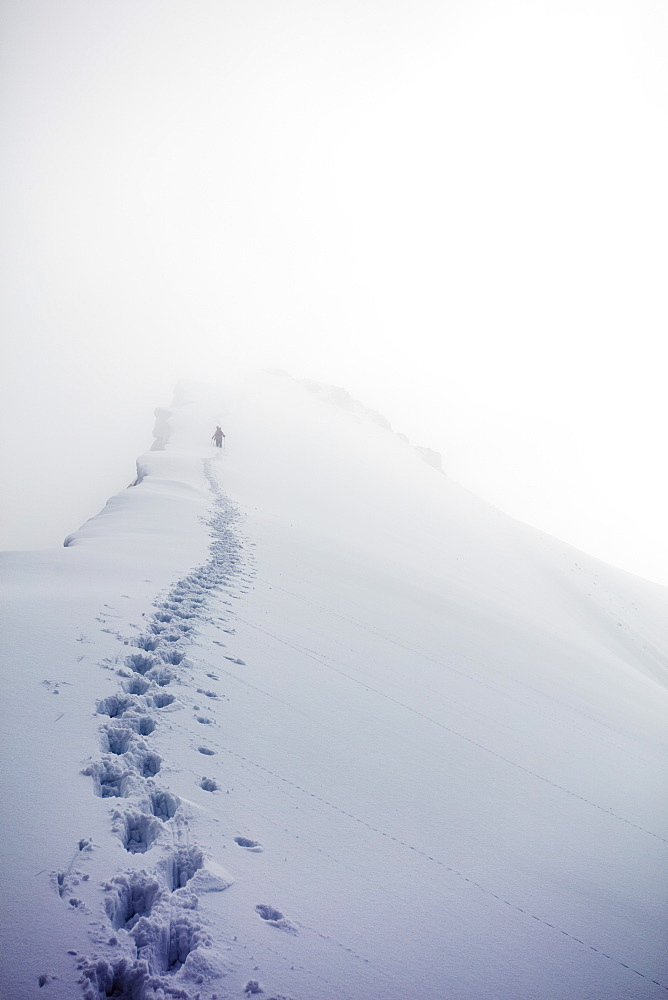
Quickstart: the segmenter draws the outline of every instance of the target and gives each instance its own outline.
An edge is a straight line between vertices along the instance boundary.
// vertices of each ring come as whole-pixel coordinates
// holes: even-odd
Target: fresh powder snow
[[[341,391],[266,371],[215,386],[180,383],[172,406],[156,411],[155,446],[138,460],[136,481],[55,550],[3,554],[3,784],[4,848],[0,995],[7,999],[225,1000],[255,995],[284,1000],[649,1000],[668,992],[666,939],[668,592],[512,520],[449,480],[432,452],[414,447]],[[210,442],[217,423],[227,435],[222,449]]]

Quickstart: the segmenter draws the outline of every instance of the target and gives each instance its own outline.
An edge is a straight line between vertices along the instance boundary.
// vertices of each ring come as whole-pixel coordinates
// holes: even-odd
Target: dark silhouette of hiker
[[[220,426],[216,426],[216,429],[211,439],[215,441],[216,447],[221,448],[225,435],[222,430]]]

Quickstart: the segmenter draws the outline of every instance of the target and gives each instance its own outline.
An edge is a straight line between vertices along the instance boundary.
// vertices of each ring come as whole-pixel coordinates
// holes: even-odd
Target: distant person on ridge
[[[214,433],[211,439],[215,441],[216,447],[221,448],[225,435],[222,430],[220,426],[217,425]]]

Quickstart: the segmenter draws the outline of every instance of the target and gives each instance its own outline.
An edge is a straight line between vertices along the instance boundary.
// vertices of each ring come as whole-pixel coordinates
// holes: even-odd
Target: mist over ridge
[[[343,0],[312,12],[299,0],[270,7],[258,0],[221,5],[195,0],[188,8],[119,0],[111,6],[10,0],[5,5],[5,225],[0,235],[5,266],[2,412],[3,548],[52,546],[125,482],[127,462],[143,448],[151,412],[182,374],[215,379],[231,362],[278,366],[308,379],[344,387],[410,437],[444,455],[448,475],[520,519],[642,576],[668,583],[663,435],[667,417],[661,348],[666,322],[667,145],[666,8],[654,0],[586,0],[570,5],[446,3]]]
[[[515,996],[648,999],[665,993],[668,981],[662,938],[666,910],[659,879],[668,833],[664,788],[668,694],[667,590],[618,570],[508,516],[445,476],[348,394],[267,371],[217,384],[181,380],[170,404],[155,411],[154,446],[139,456],[134,484],[115,494],[58,549],[3,554],[3,641],[10,670],[2,712],[10,762],[3,772],[2,798],[14,820],[6,834],[8,901],[0,914],[7,950],[0,985],[12,997],[57,987],[59,1000],[102,1000],[109,995],[148,1000],[178,992],[185,1000],[233,1000],[241,994],[328,1000],[404,1000],[418,983],[425,999],[494,1000]]]

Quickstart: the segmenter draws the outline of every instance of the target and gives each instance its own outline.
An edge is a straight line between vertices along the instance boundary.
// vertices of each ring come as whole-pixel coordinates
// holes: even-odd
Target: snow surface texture
[[[172,409],[157,411],[155,448],[139,459],[137,481],[55,551],[4,555],[4,809],[6,819],[1,996],[18,1000],[31,997],[211,1000],[255,995],[296,1000],[504,1000],[508,998],[654,998],[667,994],[665,881],[668,834],[665,787],[668,620],[667,591],[613,569],[503,515],[445,479],[436,464],[343,394],[271,372],[225,388],[181,384]],[[225,452],[208,444],[217,422],[227,433]]]

